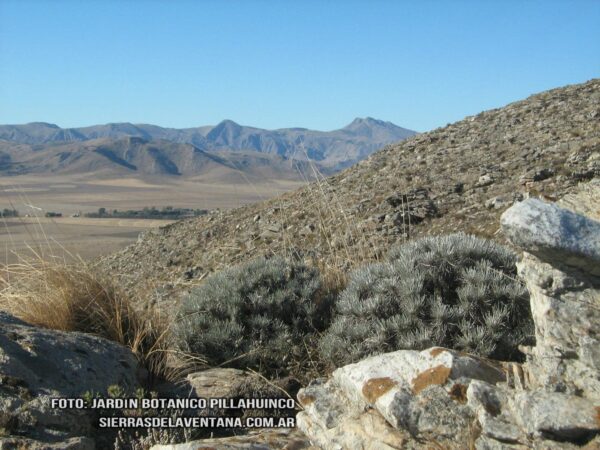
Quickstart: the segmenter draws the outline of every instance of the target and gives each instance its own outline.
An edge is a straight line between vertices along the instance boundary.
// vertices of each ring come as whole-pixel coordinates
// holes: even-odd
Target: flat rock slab
[[[64,332],[39,328],[18,320],[4,312],[0,312],[0,375],[4,380],[3,385],[10,384],[22,387],[32,395],[45,394],[71,397],[80,395],[87,391],[106,393],[109,386],[118,385],[126,391],[132,392],[138,386],[137,375],[138,363],[136,358],[128,348],[111,341],[83,333],[73,332]]]
[[[563,264],[575,267],[596,275],[600,275],[600,222],[547,202],[531,198],[510,207],[501,217],[501,223],[503,231],[513,244],[545,261],[559,261]]]
[[[0,449],[14,449],[18,448],[87,450],[95,447],[94,441],[89,438],[93,427],[93,415],[86,410],[62,409],[51,408],[52,397],[79,397],[86,392],[94,392],[105,396],[110,385],[118,385],[127,392],[133,392],[138,385],[138,361],[129,349],[114,342],[83,333],[65,332],[34,327],[0,311],[0,427],[8,436],[0,437]]]
[[[593,437],[600,432],[600,405],[583,398],[565,394],[553,392],[535,391],[537,392],[519,392],[511,401],[511,407],[519,425],[532,437],[551,436],[557,440],[567,440],[574,441]]]

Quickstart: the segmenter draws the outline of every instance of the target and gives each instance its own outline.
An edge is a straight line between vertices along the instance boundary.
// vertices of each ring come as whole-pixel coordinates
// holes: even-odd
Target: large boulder
[[[93,431],[93,420],[87,410],[51,409],[51,398],[56,397],[74,398],[87,392],[106,393],[110,386],[116,385],[131,393],[138,385],[139,368],[137,359],[129,349],[111,341],[83,333],[72,333],[38,328],[21,321],[6,313],[0,311],[0,426],[9,437],[0,437],[0,448],[18,448],[14,441],[27,448],[94,448],[94,441],[87,438]]]

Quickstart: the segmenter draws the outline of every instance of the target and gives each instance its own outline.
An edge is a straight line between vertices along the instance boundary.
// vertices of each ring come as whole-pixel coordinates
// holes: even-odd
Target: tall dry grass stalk
[[[305,173],[299,164],[296,169],[305,182],[311,206],[316,213],[317,241],[323,244],[327,250],[327,255],[310,262],[321,271],[325,286],[329,288],[334,292],[340,292],[346,286],[348,273],[351,269],[362,266],[366,263],[380,260],[380,250],[374,247],[365,236],[365,231],[361,229],[355,218],[346,209],[346,202],[332,186],[329,180],[309,156],[303,144],[301,144],[302,151],[310,169],[310,173]],[[297,250],[294,244],[296,237],[286,235],[284,226],[283,238],[287,244],[286,249],[289,254],[293,254]],[[281,198],[280,220],[283,225],[289,219],[285,214],[290,212],[284,208],[284,200]],[[405,242],[410,224],[403,223],[404,232],[401,238]],[[340,222],[341,217],[341,225],[333,229],[331,222]],[[409,206],[403,204],[403,209]],[[406,215],[409,221],[411,215]]]

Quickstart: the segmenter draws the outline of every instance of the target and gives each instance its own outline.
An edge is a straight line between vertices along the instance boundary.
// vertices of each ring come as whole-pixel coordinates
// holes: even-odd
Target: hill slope
[[[190,144],[175,143],[164,140],[147,140],[137,137],[125,137],[117,139],[107,138],[94,139],[81,142],[42,144],[16,144],[0,140],[0,172],[10,175],[33,174],[89,174],[89,176],[173,175],[194,176],[212,175],[222,179],[242,173],[245,177],[258,177],[289,180],[302,179],[302,174],[311,172],[307,162],[288,160],[280,156],[247,151],[203,151]]]
[[[162,128],[154,125],[142,124],[118,123],[79,128],[63,129],[54,124],[42,123],[33,123],[22,125],[0,125],[0,140],[4,141],[4,146],[24,144],[35,147],[37,151],[52,149],[58,144],[70,144],[70,151],[86,148],[87,142],[103,139],[105,148],[111,145],[119,146],[124,138],[139,138],[146,141],[169,142],[180,144],[190,144],[203,151],[234,150],[249,150],[261,153],[276,155],[286,159],[303,161],[309,159],[318,162],[326,171],[340,170],[367,156],[384,145],[412,136],[416,133],[388,122],[367,118],[356,119],[345,128],[328,132],[316,131],[300,128],[269,130],[243,126],[227,119],[217,125],[183,129]]]
[[[497,234],[499,215],[515,201],[531,195],[562,196],[569,192],[579,183],[600,176],[600,79],[565,87],[541,93],[499,109],[491,110],[385,148],[356,165],[330,178],[265,202],[178,223],[147,233],[135,244],[101,261],[99,265],[114,274],[121,274],[121,282],[133,290],[143,289],[146,284],[164,283],[167,292],[198,280],[207,273],[261,254],[301,251],[305,258],[320,264],[345,270],[353,265],[378,258],[394,243],[422,235],[461,231],[501,239]]]

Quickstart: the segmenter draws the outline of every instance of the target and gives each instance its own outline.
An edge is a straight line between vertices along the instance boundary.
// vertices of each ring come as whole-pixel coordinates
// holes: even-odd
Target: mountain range
[[[269,130],[240,125],[227,119],[217,125],[181,129],[167,128],[146,124],[116,123],[77,128],[61,128],[54,124],[38,122],[21,125],[0,125],[0,174],[51,173],[122,173],[174,175],[200,175],[221,166],[254,174],[269,170],[284,178],[294,177],[309,161],[325,174],[330,174],[356,163],[385,145],[413,136],[416,132],[370,117],[356,119],[347,126],[338,130],[324,132],[300,128]]]

